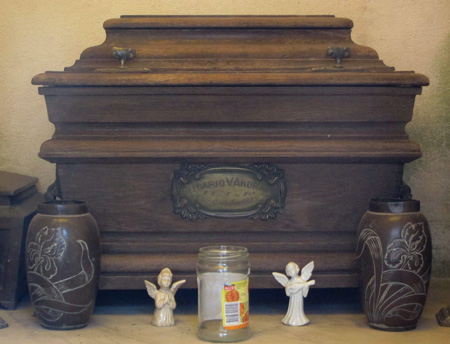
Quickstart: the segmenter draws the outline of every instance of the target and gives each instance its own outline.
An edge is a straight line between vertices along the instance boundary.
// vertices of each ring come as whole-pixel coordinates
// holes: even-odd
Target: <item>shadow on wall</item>
[[[443,44],[439,54],[434,58],[435,78],[431,78],[429,89],[423,92],[429,92],[421,105],[416,107],[416,112],[412,121],[407,128],[412,140],[419,143],[423,154],[421,158],[405,166],[405,180],[411,187],[414,198],[421,201],[422,211],[429,220],[433,239],[433,277],[450,277],[450,180],[449,176],[450,166],[450,65],[449,61],[450,51],[450,33]]]

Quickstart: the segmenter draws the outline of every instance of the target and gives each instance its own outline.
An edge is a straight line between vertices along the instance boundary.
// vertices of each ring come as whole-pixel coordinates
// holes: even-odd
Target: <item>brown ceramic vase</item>
[[[100,239],[99,232],[95,219],[89,214],[86,202],[76,201],[53,201],[38,204],[38,213],[33,219],[29,227],[26,246],[28,287],[36,315],[43,327],[51,329],[64,330],[80,328],[87,325],[94,307],[100,271]]]
[[[359,259],[360,271],[360,290],[363,307],[370,326],[379,330],[397,331],[410,330],[415,328],[425,304],[431,271],[431,263],[432,257],[431,240],[428,222],[420,212],[420,202],[416,200],[386,199],[372,199],[369,204],[369,209],[362,218],[358,230],[357,254]]]

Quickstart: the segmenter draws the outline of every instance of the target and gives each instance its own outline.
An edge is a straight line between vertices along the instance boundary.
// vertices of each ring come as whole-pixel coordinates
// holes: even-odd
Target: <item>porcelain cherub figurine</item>
[[[300,270],[298,265],[293,262],[288,263],[286,267],[286,276],[280,273],[274,272],[272,273],[275,278],[285,289],[287,296],[290,297],[288,310],[286,315],[282,321],[283,324],[291,326],[302,326],[309,323],[309,319],[305,316],[304,309],[303,299],[307,296],[310,286],[315,284],[315,280],[308,281],[312,274],[314,267],[314,262],[312,261],[305,266],[304,266],[301,272],[301,276],[298,276]]]
[[[171,287],[172,281],[172,273],[170,269],[164,268],[160,273],[158,277],[158,284],[160,287],[159,291],[153,283],[145,280],[145,283],[148,294],[155,300],[155,312],[151,323],[155,326],[160,327],[175,326],[173,311],[176,308],[175,295],[178,289],[187,280],[182,280],[175,282]]]

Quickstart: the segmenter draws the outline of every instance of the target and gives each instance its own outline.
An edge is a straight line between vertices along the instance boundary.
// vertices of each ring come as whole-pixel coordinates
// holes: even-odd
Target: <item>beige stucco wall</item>
[[[102,43],[104,36],[102,24],[105,20],[118,17],[123,14],[231,14],[297,15],[314,14],[332,14],[354,20],[353,39],[356,43],[373,47],[385,63],[400,70],[412,70],[429,76],[431,84],[417,99],[413,122],[408,127],[411,137],[422,145],[423,157],[407,166],[405,178],[412,188],[414,197],[422,201],[422,209],[429,219],[432,228],[434,243],[434,275],[450,275],[450,64],[450,0],[341,0],[337,1],[303,0],[138,0],[120,1],[92,0],[16,0],[3,2],[0,17],[1,47],[0,70],[2,74],[0,81],[0,169],[35,176],[40,179],[39,188],[43,191],[54,180],[54,166],[38,158],[39,145],[52,135],[53,127],[48,121],[43,97],[37,95],[37,88],[29,83],[34,75],[49,70],[61,70],[66,66],[72,65],[84,48]]]

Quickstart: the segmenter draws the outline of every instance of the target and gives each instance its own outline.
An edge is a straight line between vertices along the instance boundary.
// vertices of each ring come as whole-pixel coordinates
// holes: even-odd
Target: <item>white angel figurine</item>
[[[304,266],[301,272],[301,276],[298,276],[300,270],[298,265],[293,262],[288,263],[286,267],[286,276],[280,273],[274,272],[272,273],[275,278],[285,289],[287,296],[290,297],[288,311],[282,321],[283,324],[293,326],[302,326],[309,323],[309,319],[305,316],[304,311],[303,299],[307,296],[310,286],[315,284],[315,280],[308,281],[312,274],[314,267],[314,262],[312,261],[305,266]]]
[[[149,295],[151,297],[155,300],[155,310],[151,324],[158,327],[166,327],[175,325],[173,314],[173,310],[176,308],[175,295],[178,289],[187,280],[181,280],[172,284],[172,273],[170,269],[164,268],[158,276],[158,284],[160,287],[159,291],[154,284],[146,280],[145,281],[146,288]]]

